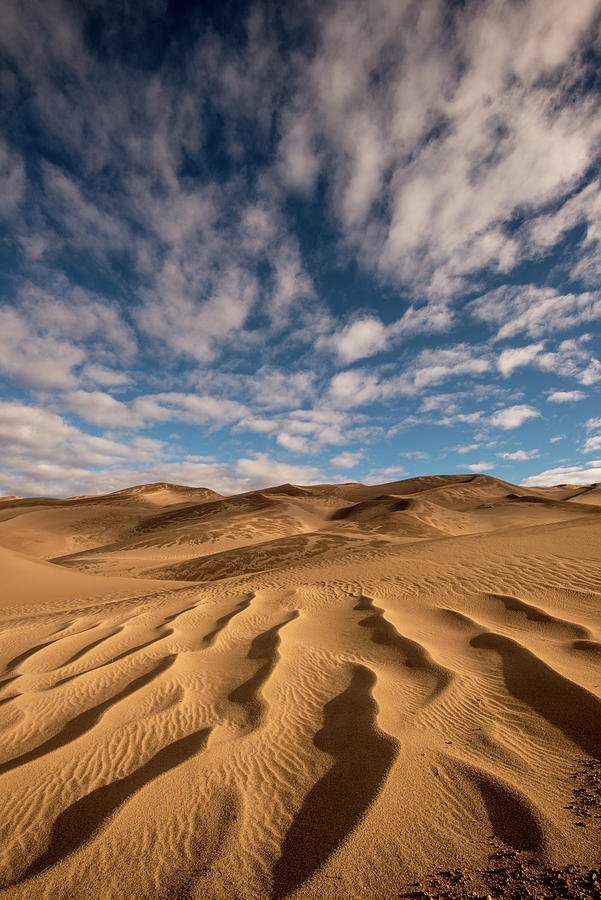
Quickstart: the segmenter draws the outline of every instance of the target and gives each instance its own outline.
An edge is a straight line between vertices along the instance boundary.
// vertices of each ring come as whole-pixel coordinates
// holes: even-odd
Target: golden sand
[[[8,898],[353,898],[509,896],[594,896],[601,846],[601,492],[597,485],[526,489],[484,475],[425,477],[386,485],[285,486],[224,498],[212,491],[162,484],[67,500],[5,498],[0,500],[0,896]]]

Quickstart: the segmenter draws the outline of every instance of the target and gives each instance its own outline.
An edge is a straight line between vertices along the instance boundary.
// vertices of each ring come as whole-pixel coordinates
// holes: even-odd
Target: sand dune
[[[0,498],[0,788],[4,813],[0,827],[0,896],[10,898],[322,898],[599,896],[601,827],[601,486],[523,488],[481,474],[417,478],[383,485],[283,485],[227,498],[207,489],[158,484],[67,500]]]

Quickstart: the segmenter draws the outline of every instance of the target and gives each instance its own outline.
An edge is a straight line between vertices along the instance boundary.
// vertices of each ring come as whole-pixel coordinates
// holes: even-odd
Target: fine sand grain
[[[601,490],[598,485],[525,489],[481,474],[418,478],[384,485],[282,486],[226,498],[207,489],[160,484],[70,500],[0,498],[0,896],[8,898],[202,898],[599,897],[601,892]]]

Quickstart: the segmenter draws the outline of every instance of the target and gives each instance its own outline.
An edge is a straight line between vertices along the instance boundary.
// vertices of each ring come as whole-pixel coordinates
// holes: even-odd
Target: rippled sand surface
[[[208,490],[151,484],[95,498],[0,500],[0,896],[8,898],[321,898],[599,896],[601,844],[601,489],[598,485],[527,489],[481,475],[425,477],[386,485],[283,486],[226,498]]]

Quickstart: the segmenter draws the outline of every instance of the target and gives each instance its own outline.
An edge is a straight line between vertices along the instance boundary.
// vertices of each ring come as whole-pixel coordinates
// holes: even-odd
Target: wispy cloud
[[[579,294],[560,294],[555,288],[530,285],[500,287],[484,295],[471,303],[470,308],[473,316],[481,321],[499,327],[494,340],[508,339],[522,333],[534,338],[555,333],[564,333],[577,327],[601,318],[601,296],[597,293],[586,292]]]
[[[385,467],[373,469],[366,473],[361,479],[368,484],[377,484],[383,482],[397,481],[407,477],[408,473],[402,466],[389,466]]]
[[[3,465],[0,474],[0,494],[14,493],[62,496],[115,490],[137,483],[153,481],[175,481],[180,483],[209,485],[218,491],[232,492],[264,487],[277,482],[291,481],[307,483],[323,480],[323,474],[317,467],[289,464],[264,453],[240,458],[232,463],[221,462],[214,458],[188,455],[176,461],[170,460],[170,449],[165,442],[139,436],[118,440],[86,434],[54,413],[18,403],[0,402],[0,447],[2,451]]]
[[[372,315],[361,316],[329,335],[320,335],[316,342],[316,347],[322,350],[331,349],[342,363],[347,364],[363,358],[369,357],[388,349],[404,339],[417,334],[431,334],[448,330],[453,320],[452,312],[448,306],[440,303],[426,305],[420,308],[409,306],[400,319],[385,326],[380,319]]]
[[[598,337],[601,310],[600,92],[594,77],[599,1],[531,0],[509,4],[428,0],[420,4],[351,0],[281,10],[259,0],[224,24],[220,15],[191,10],[177,20],[161,0],[140,4],[77,4],[64,0],[27,5],[7,0],[0,7],[4,126],[0,143],[0,222],[4,265],[0,311],[0,373],[7,452],[0,473],[8,493],[87,489],[164,472],[233,489],[271,479],[314,480],[357,466],[369,453],[370,479],[403,473],[388,463],[399,456],[398,432],[409,439],[402,452],[424,463],[447,452],[441,430],[454,428],[457,450],[490,447],[490,428],[508,431],[529,422],[537,446],[570,429],[595,412],[601,378]],[[509,448],[504,461],[518,472],[525,459]],[[600,426],[591,426],[583,446],[594,452]],[[27,433],[40,435],[38,449],[23,442]]]
[[[355,3],[325,7],[318,22],[316,52],[306,64],[297,102],[300,108],[311,111],[311,138],[304,129],[303,149],[318,137],[325,146],[320,158],[335,172],[331,189],[335,208],[348,240],[370,261],[389,276],[436,293],[460,290],[484,265],[502,273],[539,249],[532,234],[509,233],[503,227],[517,208],[530,210],[534,221],[551,202],[564,200],[595,158],[599,129],[595,116],[596,98],[577,92],[586,63],[579,44],[599,10],[594,0],[568,8],[558,0],[501,7],[491,3],[454,6],[451,11],[443,4],[425,2],[417,13],[413,6]],[[560,102],[571,90],[572,104]],[[282,141],[292,141],[286,129]],[[390,211],[382,218],[382,206]]]
[[[588,437],[585,441],[583,448],[583,452],[587,453],[594,452],[601,450],[601,434]]]
[[[515,451],[507,451],[496,454],[499,458],[510,461],[526,461],[535,458],[539,455],[538,449],[533,449],[528,451],[520,449]]]

